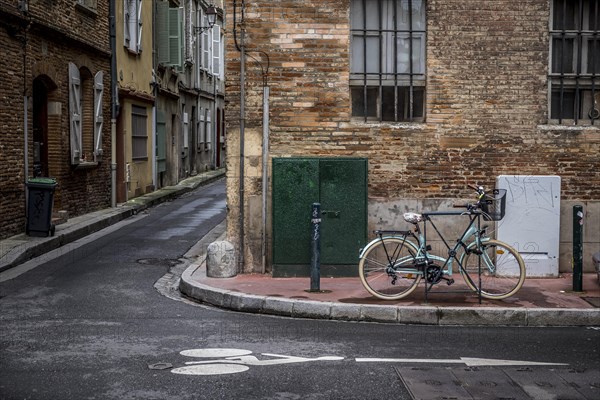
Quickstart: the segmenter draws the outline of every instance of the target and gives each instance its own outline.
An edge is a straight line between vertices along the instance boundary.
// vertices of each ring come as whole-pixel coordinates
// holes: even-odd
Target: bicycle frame
[[[387,238],[396,238],[400,237],[404,240],[402,246],[406,245],[414,252],[414,256],[408,256],[395,260],[392,255],[388,254],[388,249],[384,248],[391,269],[389,273],[398,272],[425,276],[427,272],[427,267],[438,263],[442,264],[437,278],[444,276],[453,276],[455,260],[471,284],[476,285],[462,264],[466,255],[470,252],[481,248],[482,244],[490,239],[482,234],[480,223],[480,213],[449,212],[435,212],[423,213],[423,232],[416,223],[414,231],[376,231],[379,236],[362,249],[359,255],[360,259],[370,247]],[[468,225],[455,245],[451,247],[432,221],[430,216],[451,216],[464,215],[469,216],[470,220]],[[433,227],[448,250],[448,258],[431,254],[427,244],[427,226],[428,222]],[[480,272],[484,268],[492,269],[495,265],[483,251],[485,257],[481,257],[485,265],[479,267]],[[426,281],[426,297],[429,290],[438,280],[431,282]],[[416,242],[408,240],[408,236],[412,237]],[[401,248],[392,251],[399,254]],[[402,266],[409,261],[411,265]]]

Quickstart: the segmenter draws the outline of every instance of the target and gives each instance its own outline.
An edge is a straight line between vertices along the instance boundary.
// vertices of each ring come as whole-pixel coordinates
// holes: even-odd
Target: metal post
[[[583,291],[582,284],[582,280],[583,276],[582,272],[583,268],[583,225],[584,217],[583,208],[580,204],[573,206],[573,292],[579,292]]]
[[[313,203],[312,208],[311,222],[312,226],[311,233],[312,231],[311,239],[311,263],[310,286],[310,292],[320,292],[320,252],[321,248],[320,231],[321,218],[320,203]]]

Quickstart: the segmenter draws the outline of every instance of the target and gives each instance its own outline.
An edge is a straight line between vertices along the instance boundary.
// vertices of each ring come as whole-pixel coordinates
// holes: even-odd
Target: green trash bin
[[[27,181],[28,195],[28,206],[26,234],[30,236],[41,237],[53,236],[55,231],[55,226],[51,223],[54,192],[57,184],[54,178],[32,178]]]

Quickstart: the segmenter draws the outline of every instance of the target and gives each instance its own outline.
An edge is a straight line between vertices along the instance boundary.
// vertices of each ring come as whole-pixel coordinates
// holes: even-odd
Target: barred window
[[[147,112],[146,108],[132,105],[132,111],[131,115],[132,123],[132,160],[144,160],[148,158],[148,151],[147,146],[148,142],[147,121]]]
[[[351,70],[350,81],[353,117],[362,117],[366,121],[424,121],[425,82],[426,11],[425,0],[351,0]]]
[[[593,124],[600,116],[600,91],[598,86],[600,82],[600,37],[598,37],[600,22],[600,10],[599,2],[595,0],[552,0],[552,15],[550,31],[550,74],[549,78],[550,94],[550,118],[551,122],[562,124]]]

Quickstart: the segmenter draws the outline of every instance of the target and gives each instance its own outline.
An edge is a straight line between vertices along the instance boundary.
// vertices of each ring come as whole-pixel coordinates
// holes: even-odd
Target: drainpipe
[[[117,168],[116,159],[116,125],[118,113],[118,92],[117,88],[116,43],[116,25],[115,20],[116,16],[115,12],[116,8],[115,0],[110,0],[109,7],[109,29],[111,56],[111,163],[110,167],[111,171],[111,207],[115,208],[117,204],[116,199],[116,172]]]
[[[243,272],[244,264],[244,184],[244,160],[245,156],[244,152],[245,142],[244,135],[245,137],[245,44],[244,46],[245,34],[244,29],[242,26],[241,35],[241,50],[240,89],[240,145],[239,143],[240,153],[239,192],[240,212],[240,219],[239,223],[240,227],[240,272]]]
[[[262,250],[262,273],[266,274],[266,242],[267,214],[268,177],[268,170],[269,136],[269,86],[265,84],[263,90],[263,137],[262,160]]]
[[[28,136],[28,107],[27,84],[27,52],[28,32],[31,22],[28,22],[23,34],[23,82],[24,126],[24,173],[25,209],[25,216],[28,217],[28,190],[27,183],[29,175],[28,144],[29,137]],[[26,1],[19,3],[20,11],[27,17],[28,5]]]
[[[239,159],[239,219],[238,223],[239,227],[239,244],[240,248],[238,264],[238,271],[242,274],[244,267],[244,152],[245,118],[245,61],[246,57],[245,52],[245,42],[244,15],[245,1],[241,0],[241,22],[240,43],[237,42],[237,20],[236,16],[237,6],[237,1],[234,1],[234,16],[233,21],[234,39],[237,50],[240,51],[240,114]]]

